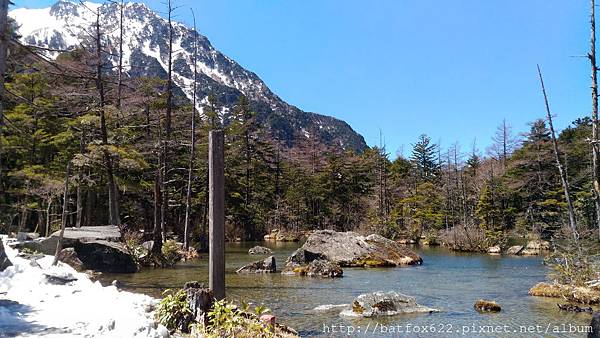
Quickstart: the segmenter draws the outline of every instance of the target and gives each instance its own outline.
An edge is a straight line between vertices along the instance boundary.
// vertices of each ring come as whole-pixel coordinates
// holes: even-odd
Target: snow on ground
[[[83,336],[90,337],[163,337],[169,335],[164,327],[156,325],[151,310],[158,301],[148,296],[121,291],[114,286],[103,287],[99,282],[92,282],[86,274],[77,272],[69,266],[61,263],[57,266],[52,266],[53,255],[38,259],[39,267],[32,266],[29,260],[17,256],[17,251],[5,245],[6,254],[14,265],[0,273],[0,337],[11,336],[36,337],[40,336],[63,337]],[[68,273],[78,279],[66,285],[54,285],[47,282],[44,273]]]

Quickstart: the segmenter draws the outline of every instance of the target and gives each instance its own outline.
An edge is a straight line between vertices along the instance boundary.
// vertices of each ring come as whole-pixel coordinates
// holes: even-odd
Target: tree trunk
[[[193,66],[194,75],[192,108],[191,117],[191,133],[190,138],[191,142],[187,184],[186,195],[186,205],[184,227],[184,247],[186,250],[189,246],[189,234],[191,206],[191,198],[193,174],[195,151],[195,140],[196,128],[195,124],[196,116],[196,101],[197,61],[197,40],[196,33],[197,35],[195,16],[192,9],[192,14],[194,26],[194,43]]]
[[[553,125],[551,113],[545,88],[543,80],[541,71],[539,65],[537,67],[543,94],[549,126],[550,129],[553,147],[556,162],[563,187],[565,198],[567,203],[569,218],[569,222],[573,235],[575,242],[578,244],[577,226],[574,211],[573,204],[570,195],[568,180],[562,164],[560,158],[558,146]]]
[[[82,165],[78,169],[78,180],[76,196],[77,199],[76,204],[77,209],[76,210],[76,221],[75,223],[78,228],[82,226],[83,222],[83,193],[82,188],[84,175],[83,174],[83,169]],[[85,151],[85,130],[82,126],[81,132],[80,143],[80,152],[82,155]]]
[[[161,202],[161,193],[160,189],[161,185],[161,170],[159,166],[156,171],[155,177],[154,188],[154,220],[153,239],[153,243],[152,250],[153,254],[161,254],[163,236],[162,235],[162,224],[161,209],[162,211]]]
[[[51,223],[51,214],[52,198],[49,198],[47,202],[46,215],[46,222],[45,237],[48,237],[49,235],[49,231]]]
[[[161,183],[162,200],[161,209],[161,228],[163,240],[166,238],[166,230],[168,219],[168,195],[167,184],[169,180],[169,153],[171,138],[172,101],[173,96],[172,69],[172,53],[173,37],[172,14],[173,10],[171,0],[167,0],[168,12],[168,22],[169,26],[168,37],[169,44],[168,51],[168,72],[167,87],[165,131],[165,136],[163,152],[163,171]]]
[[[4,95],[4,76],[6,67],[6,63],[8,44],[9,39],[8,34],[8,10],[9,0],[0,0],[0,140],[2,140],[4,116],[4,102],[6,102]],[[3,151],[2,144],[0,141],[0,193],[4,193],[3,170],[3,163],[2,159]]]
[[[593,178],[593,185],[594,199],[596,211],[596,222],[598,229],[599,241],[600,239],[600,157],[600,150],[598,124],[598,99],[597,76],[597,72],[595,46],[596,35],[595,32],[595,0],[591,0],[591,7],[590,24],[591,28],[590,45],[590,51],[588,55],[591,66],[591,83],[592,105],[592,156]]]
[[[99,104],[101,131],[102,143],[104,148],[103,153],[107,178],[109,201],[109,224],[114,225],[120,225],[118,194],[114,177],[113,165],[111,156],[107,148],[108,146],[108,136],[106,119],[105,114],[105,94],[102,76],[103,66],[101,44],[100,19],[100,13],[98,10],[96,20],[96,52],[97,64],[96,85],[100,100]]]
[[[70,160],[67,164],[64,188],[63,199],[63,206],[61,222],[61,229],[60,234],[58,239],[54,257],[53,265],[56,265],[58,262],[58,255],[62,249],[64,233],[66,226],[68,214],[68,200],[69,180],[71,163]]]
[[[120,11],[119,34],[119,48],[118,71],[118,77],[117,94],[116,107],[118,111],[121,109],[122,93],[122,84],[123,62],[123,35],[124,31],[123,24],[123,18],[124,4],[123,0],[121,0],[120,7]]]

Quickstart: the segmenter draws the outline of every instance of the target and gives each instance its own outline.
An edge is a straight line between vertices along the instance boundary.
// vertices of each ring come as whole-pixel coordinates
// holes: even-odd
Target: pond
[[[436,337],[462,336],[477,337],[578,337],[586,334],[570,332],[589,324],[591,315],[562,312],[556,307],[559,300],[527,296],[528,288],[545,279],[547,270],[541,257],[514,257],[456,253],[437,247],[414,248],[423,258],[423,266],[399,268],[344,268],[344,278],[325,279],[267,274],[235,274],[236,268],[263,257],[248,255],[247,250],[256,244],[271,247],[280,269],[289,255],[298,247],[299,243],[266,243],[228,243],[226,252],[227,266],[227,298],[267,305],[277,316],[279,321],[296,329],[303,337],[307,336]],[[315,307],[327,304],[349,304],[357,295],[376,291],[395,291],[415,297],[419,304],[440,309],[441,313],[397,316],[381,319],[352,319],[339,316],[340,309],[323,312],[314,311]],[[107,274],[102,277],[105,283],[117,279],[123,283],[125,289],[160,297],[164,289],[182,287],[185,282],[195,280],[208,284],[207,256],[203,255],[200,260],[180,264],[171,269],[149,269],[133,274]],[[474,301],[479,298],[496,300],[502,307],[502,312],[493,314],[480,314],[473,309]]]

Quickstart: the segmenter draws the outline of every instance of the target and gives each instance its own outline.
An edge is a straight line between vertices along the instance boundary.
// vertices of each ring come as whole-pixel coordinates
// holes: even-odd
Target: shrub
[[[259,320],[259,316],[270,311],[265,306],[257,306],[251,313],[248,304],[243,304],[241,308],[224,300],[214,302],[213,309],[208,313],[209,321],[209,325],[202,332],[209,337],[273,337],[276,335]]]
[[[456,226],[451,229],[442,233],[442,242],[452,250],[468,252],[485,252],[490,245],[488,238],[484,230],[475,226],[469,227]]]
[[[561,284],[585,287],[592,282],[597,282],[600,278],[600,244],[597,239],[597,234],[594,230],[580,229],[578,232],[578,240],[575,241],[572,231],[566,227],[557,232],[554,239],[555,249],[546,259],[546,263],[551,269],[549,276],[552,279]]]
[[[174,265],[181,260],[181,256],[180,249],[179,245],[173,240],[167,240],[167,241],[163,243],[162,250],[162,254],[167,265],[172,266]]]
[[[146,250],[142,247],[143,237],[142,233],[136,232],[132,232],[130,231],[123,234],[124,243],[127,249],[137,263],[140,264],[143,259],[147,254]]]
[[[181,328],[182,324],[187,320],[185,319],[193,313],[187,301],[187,296],[185,291],[181,289],[175,292],[169,289],[162,293],[166,295],[160,302],[157,308],[156,315],[159,322],[172,332],[178,329],[187,329],[185,328]]]

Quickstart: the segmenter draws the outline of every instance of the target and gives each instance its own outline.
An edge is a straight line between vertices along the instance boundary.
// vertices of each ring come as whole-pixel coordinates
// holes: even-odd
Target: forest
[[[487,139],[461,144],[423,133],[399,151],[389,148],[381,131],[378,145],[365,146],[364,139],[342,120],[300,110],[279,98],[258,77],[219,52],[197,30],[192,8],[193,29],[174,21],[177,6],[167,0],[164,20],[146,5],[123,2],[59,2],[45,9],[23,9],[20,18],[24,24],[38,10],[61,19],[87,16],[77,43],[67,48],[53,48],[74,34],[35,44],[36,33],[48,33],[48,27],[39,28],[23,40],[17,20],[10,17],[8,0],[0,0],[0,280],[0,309],[11,315],[0,317],[0,335],[70,333],[158,336],[185,334],[196,336],[296,337],[329,334],[336,324],[399,315],[387,323],[431,328],[445,318],[465,334],[475,334],[475,325],[499,324],[506,319],[516,328],[567,314],[562,324],[583,324],[580,328],[600,333],[600,314],[591,307],[600,305],[600,147],[595,30],[595,0],[591,0],[589,53],[591,109],[566,126],[554,124],[553,88],[545,84],[541,66],[537,65],[540,108],[527,126],[514,126],[509,119],[487,120],[497,128]],[[124,47],[126,11],[133,23],[128,34],[145,24],[148,34]],[[278,322],[265,303],[282,313],[285,320],[299,326],[299,332]],[[60,317],[53,314],[66,308],[78,309]],[[305,127],[337,130],[337,134],[316,131]],[[216,144],[224,134],[224,156]],[[508,316],[488,318],[489,312],[503,312]],[[148,77],[152,62],[161,70]],[[465,119],[465,131],[474,127]],[[225,78],[219,67],[232,76]]]
[[[170,87],[168,79],[122,77],[91,51],[82,49],[63,53],[53,62],[32,52],[32,47],[13,45],[8,61],[7,100],[4,104],[0,175],[2,232],[35,231],[47,234],[60,228],[65,177],[69,163],[71,183],[67,193],[68,226],[118,224],[129,230],[145,229],[148,234],[155,229],[171,233],[183,240],[186,223],[190,226],[191,242],[198,242],[207,232],[207,136],[210,129],[223,128],[226,134],[226,202],[227,238],[232,239],[257,240],[274,228],[296,232],[318,229],[352,230],[377,232],[391,238],[416,240],[460,227],[483,231],[488,245],[500,244],[510,234],[536,233],[548,239],[562,226],[568,224],[567,209],[547,121],[544,117],[531,122],[527,133],[515,135],[508,121],[500,121],[490,148],[479,150],[475,141],[467,147],[455,144],[444,147],[434,141],[434,136],[422,135],[414,141],[408,155],[390,154],[384,145],[369,148],[361,153],[328,147],[308,138],[301,144],[291,148],[280,142],[261,126],[252,109],[253,103],[241,96],[234,112],[224,113],[219,107],[219,97],[213,96],[197,104],[200,110]],[[590,229],[596,226],[589,139],[592,128],[591,119],[583,116],[558,134],[558,147],[570,184],[574,210],[581,225]]]

